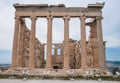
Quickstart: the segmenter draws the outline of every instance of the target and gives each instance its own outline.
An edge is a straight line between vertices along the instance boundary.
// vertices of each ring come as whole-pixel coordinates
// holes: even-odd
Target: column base
[[[36,68],[32,65],[33,66],[30,65],[27,67],[30,69]]]
[[[49,64],[46,63],[45,69],[53,69],[52,63],[51,65],[49,62]]]
[[[54,68],[51,67],[45,67],[46,70],[50,70]]]
[[[9,70],[10,68],[10,70],[14,70],[18,67],[14,66],[10,66]]]
[[[63,69],[67,69],[66,70],[71,68],[69,67],[63,67]]]
[[[105,67],[99,67],[99,69],[98,67],[99,71],[106,71],[108,69]]]
[[[84,66],[79,69],[83,70],[87,70],[89,68],[86,66]]]
[[[46,69],[50,70],[54,68],[51,66],[47,66],[49,65],[45,66],[45,70]]]
[[[32,67],[28,67],[27,69],[28,69],[32,70],[36,68]]]

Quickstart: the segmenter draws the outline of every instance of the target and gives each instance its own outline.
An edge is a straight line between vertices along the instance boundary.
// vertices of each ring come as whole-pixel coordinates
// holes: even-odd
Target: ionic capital
[[[20,16],[15,16],[14,19],[16,19],[20,20]]]
[[[70,20],[70,16],[67,15],[62,17],[64,18],[62,19],[66,20]]]
[[[102,20],[104,18],[102,16],[98,16],[97,15],[96,20]]]
[[[30,20],[37,20],[37,18],[38,17],[34,16],[29,17],[32,19]]]
[[[81,18],[80,16],[80,21],[81,19],[84,20],[86,19],[86,16],[82,16]]]
[[[47,19],[53,19],[53,17],[50,13],[47,17]]]
[[[21,21],[25,22],[25,18],[20,18]]]

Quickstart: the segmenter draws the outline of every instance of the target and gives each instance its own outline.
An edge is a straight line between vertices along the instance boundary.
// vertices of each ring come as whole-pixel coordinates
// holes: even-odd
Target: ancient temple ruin
[[[73,69],[77,71],[81,71],[92,70],[97,69],[102,70],[106,69],[105,42],[103,41],[102,24],[101,22],[103,18],[102,15],[102,11],[101,11],[104,6],[104,3],[97,3],[95,4],[90,4],[89,3],[87,7],[67,7],[66,8],[64,4],[55,5],[41,4],[14,4],[14,8],[16,9],[15,14],[15,26],[13,46],[12,55],[12,60],[11,69],[25,68],[32,69],[49,69],[47,70],[57,69],[66,70]],[[52,43],[52,20],[55,18],[63,18],[64,24],[64,39],[62,43]],[[48,23],[46,24],[48,25],[47,32],[47,40],[46,44],[42,43],[41,42],[41,41],[36,38],[36,22],[38,17],[46,18]],[[81,31],[80,36],[81,34],[81,39],[79,39],[79,41],[72,39],[69,38],[69,22],[70,18],[79,18],[80,20],[81,26],[80,24],[79,30]],[[30,18],[31,20],[31,29],[30,31],[26,25],[25,17],[26,18]],[[86,41],[86,26],[90,26],[90,32],[89,39],[90,40]],[[47,46],[46,59],[47,60],[44,59],[45,53],[45,45]],[[52,45],[54,45],[54,55],[52,55]],[[85,20],[88,18],[92,19],[90,21],[86,23]]]

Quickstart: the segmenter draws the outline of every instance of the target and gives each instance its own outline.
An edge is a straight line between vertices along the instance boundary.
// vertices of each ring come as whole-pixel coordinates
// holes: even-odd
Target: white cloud
[[[0,10],[1,8],[0,15],[1,20],[0,23],[0,41],[0,49],[4,49],[11,50],[12,48],[13,33],[14,29],[14,13],[15,9],[13,8],[12,4],[17,3],[23,3],[21,4],[27,3],[31,3],[42,4],[46,3],[51,4],[58,4],[63,3],[68,6],[76,7],[87,6],[87,4],[91,3],[102,2],[106,1],[105,7],[103,9],[103,15],[104,19],[103,20],[103,24],[104,40],[108,41],[107,46],[109,47],[113,47],[120,46],[120,37],[118,38],[120,28],[119,30],[118,28],[120,27],[119,22],[120,22],[119,15],[120,11],[118,11],[119,3],[120,1],[116,0],[112,1],[112,0],[80,0],[72,1],[74,0],[11,0],[2,0],[0,4]],[[47,24],[46,26],[47,21],[43,20],[44,21],[40,20],[37,27],[37,35],[40,40],[44,42],[46,41],[46,38],[42,36],[46,36],[47,30]],[[64,26],[58,22],[58,24],[55,20],[56,24],[54,24],[54,28],[53,33],[56,35],[53,35],[53,39],[55,42],[59,42],[59,40],[63,40],[63,33],[62,35],[60,34],[65,32],[60,32],[64,30],[59,30],[62,28],[63,29]],[[78,36],[80,31],[76,29],[70,28],[72,34],[69,35],[73,38],[75,38],[77,34]],[[76,22],[76,25],[74,25],[70,24],[70,27],[76,27],[74,28],[78,27],[78,29],[80,28],[79,27],[78,21],[73,21],[72,23]],[[55,25],[58,28],[56,29],[55,30]],[[114,33],[115,35],[112,34]],[[41,28],[38,28],[39,27]],[[77,33],[74,33],[75,32]]]
[[[112,35],[114,36],[109,35],[111,36],[105,36],[104,40],[107,41],[106,46],[109,47],[120,47],[120,37],[116,36]]]
[[[38,19],[36,25],[37,23],[36,30],[36,35],[39,40],[43,43],[46,43],[47,37],[47,19],[45,18],[40,18]]]
[[[4,3],[0,3],[1,7],[0,16],[1,20],[0,23],[1,21],[0,26],[0,35],[1,33],[0,40],[1,40],[0,43],[0,49],[4,49],[11,50],[12,46],[13,34],[14,18],[14,11],[12,7],[8,6],[5,6],[7,5],[3,2]]]

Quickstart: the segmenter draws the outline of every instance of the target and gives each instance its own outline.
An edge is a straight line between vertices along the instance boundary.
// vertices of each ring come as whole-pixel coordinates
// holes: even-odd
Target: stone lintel
[[[12,5],[17,8],[18,7],[34,7],[32,6],[39,7],[48,7],[48,4],[22,4],[16,3]]]
[[[99,4],[101,3],[97,4],[99,3],[93,4],[88,4],[88,7],[65,7],[65,5],[64,4],[54,5],[50,5],[50,6],[47,4],[21,4],[17,3],[19,4],[13,4],[14,8],[15,6],[16,11],[45,11],[58,12],[58,11],[65,12],[78,12],[93,11],[101,11],[102,7],[103,9],[104,4]]]
[[[15,7],[34,7],[32,6],[39,7],[65,7],[65,5],[63,4],[54,5],[42,4],[21,4],[17,3],[12,5]]]
[[[52,45],[57,45],[62,44],[64,43],[52,43]],[[47,43],[42,43],[45,45],[47,45]]]
[[[105,2],[102,3],[96,2],[96,4],[88,4],[88,8],[98,8],[102,9],[104,6]]]

